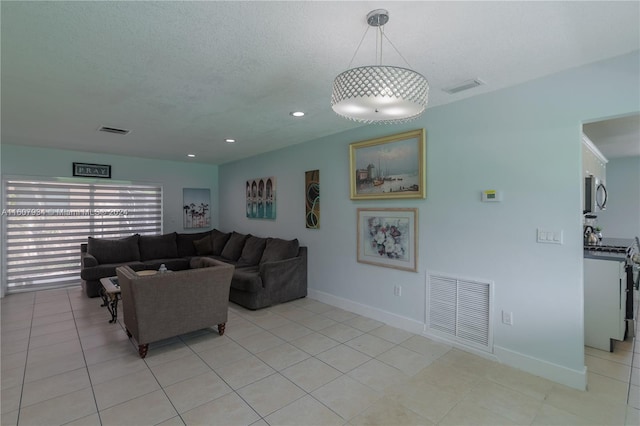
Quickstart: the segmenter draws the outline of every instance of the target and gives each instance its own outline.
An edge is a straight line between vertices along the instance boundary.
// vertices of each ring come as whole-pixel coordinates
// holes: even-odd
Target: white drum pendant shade
[[[418,73],[409,69],[398,67],[382,66],[367,66],[350,69],[338,75],[334,80],[332,98],[332,109],[339,115],[345,118],[359,122],[388,124],[405,122],[417,118],[426,108],[428,97],[429,86],[425,77]]]

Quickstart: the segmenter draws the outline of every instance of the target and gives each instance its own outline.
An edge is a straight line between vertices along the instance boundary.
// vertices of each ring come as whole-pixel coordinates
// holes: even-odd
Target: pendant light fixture
[[[370,27],[377,27],[378,34],[376,46],[377,65],[365,66],[348,69],[337,76],[334,81],[331,104],[334,111],[342,117],[362,123],[377,123],[388,124],[405,122],[416,118],[421,115],[426,108],[429,86],[426,78],[419,73],[410,69],[394,66],[382,65],[382,43],[385,38],[403,60],[407,61],[386,36],[383,27],[389,20],[388,10],[378,9],[370,12],[367,16],[368,27],[351,61],[354,59]]]

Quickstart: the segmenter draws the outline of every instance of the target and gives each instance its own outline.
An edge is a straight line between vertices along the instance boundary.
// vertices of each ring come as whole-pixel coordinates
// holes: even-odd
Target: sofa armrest
[[[88,253],[81,253],[81,264],[82,268],[93,267],[98,266],[98,262],[96,258],[92,255]]]
[[[304,290],[306,295],[307,279],[307,267],[305,257],[300,256],[293,258],[278,261],[266,262],[259,264],[259,273],[262,279],[263,286],[267,291],[286,292],[292,289]]]

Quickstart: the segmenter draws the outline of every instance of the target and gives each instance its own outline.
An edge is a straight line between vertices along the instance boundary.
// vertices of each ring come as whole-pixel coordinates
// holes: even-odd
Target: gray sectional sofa
[[[232,231],[227,233],[215,229],[211,231],[196,233],[172,233],[155,236],[150,236],[135,234],[121,239],[102,239],[89,237],[88,242],[81,244],[81,273],[82,285],[88,297],[96,297],[100,295],[100,279],[116,275],[116,267],[126,265],[135,271],[150,269],[156,270],[164,263],[169,270],[177,271],[199,266],[199,258],[211,258],[235,265],[229,297],[231,301],[249,309],[257,309],[307,296],[307,247],[299,245],[298,239],[286,240],[275,238],[264,238]]]

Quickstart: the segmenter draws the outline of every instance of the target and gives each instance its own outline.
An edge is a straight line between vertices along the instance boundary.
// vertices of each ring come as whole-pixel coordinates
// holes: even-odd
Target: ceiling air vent
[[[126,135],[130,133],[130,130],[121,129],[112,127],[105,126],[101,126],[98,131],[122,135]]]
[[[455,94],[467,90],[477,87],[484,84],[484,82],[478,79],[474,79],[463,82],[458,85],[443,89],[443,91],[450,94]]]

